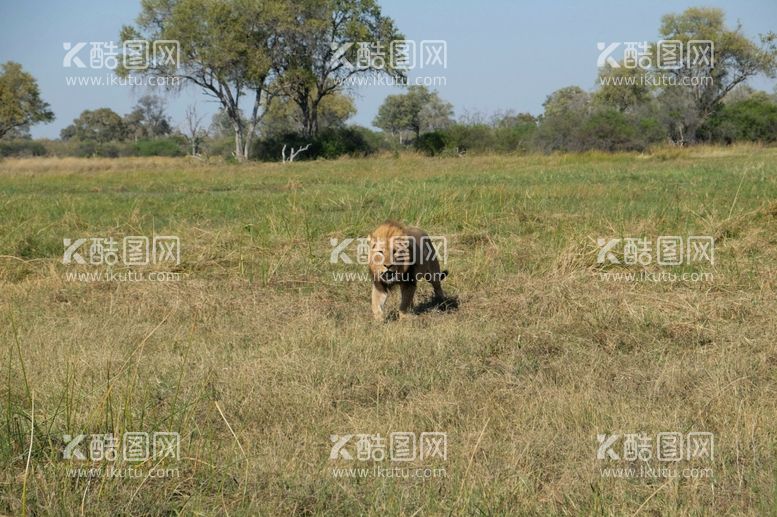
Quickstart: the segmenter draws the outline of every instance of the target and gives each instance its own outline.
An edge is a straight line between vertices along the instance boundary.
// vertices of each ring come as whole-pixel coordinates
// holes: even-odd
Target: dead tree
[[[291,146],[290,153],[287,159],[286,154],[286,150],[287,146],[285,143],[282,149],[282,163],[289,163],[293,162],[296,157],[302,152],[306,151],[310,147],[310,143],[305,146],[300,148],[295,151],[294,147]]]
[[[199,147],[206,135],[205,131],[202,127],[203,116],[198,116],[196,108],[196,105],[191,105],[186,108],[185,115],[184,135],[191,145],[191,154],[194,158],[199,156]]]

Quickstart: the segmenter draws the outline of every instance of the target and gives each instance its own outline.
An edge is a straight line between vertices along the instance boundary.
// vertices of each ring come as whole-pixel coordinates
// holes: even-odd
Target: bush
[[[35,141],[36,145],[41,146],[44,150],[44,154],[52,156],[97,157],[108,157],[112,158],[138,156],[182,156],[186,154],[185,141],[179,135],[151,140],[141,140],[136,143],[132,142],[111,142],[101,143],[93,141],[81,141],[76,139],[62,140],[48,140],[44,139]]]
[[[0,157],[6,157],[39,156],[43,156],[47,154],[47,151],[43,144],[37,141],[26,139],[19,139],[17,140],[0,140]]]
[[[609,151],[617,151],[632,150],[639,146],[635,141],[636,128],[623,113],[615,109],[607,109],[593,113],[588,117],[579,129],[579,138],[582,143],[582,149],[593,149]]]
[[[174,137],[169,137],[150,140],[140,140],[135,145],[135,154],[138,156],[167,156],[171,157],[182,156],[186,154],[182,148],[184,142]]]
[[[201,146],[204,153],[210,156],[219,156],[225,159],[234,159],[235,143],[234,137],[223,136],[225,137],[221,137],[210,139],[206,139],[204,143]]]
[[[700,130],[698,136],[704,139],[725,143],[731,143],[736,141],[769,142],[777,141],[777,103],[763,93],[758,93],[740,101],[725,105],[713,115],[710,119]]]
[[[460,151],[486,151],[494,148],[494,132],[493,128],[484,124],[462,125],[464,124],[454,124],[444,131],[447,147]]]
[[[421,152],[429,156],[434,156],[441,153],[445,149],[446,143],[443,133],[438,132],[429,132],[421,135],[415,140],[414,145],[417,151]]]
[[[351,127],[327,129],[319,134],[315,141],[320,147],[320,149],[315,157],[321,157],[329,159],[333,159],[343,155],[356,156],[362,157],[373,153],[376,149],[370,146],[361,131]]]
[[[264,161],[280,161],[282,151],[285,145],[287,159],[293,147],[296,150],[309,145],[308,149],[297,156],[296,160],[309,160],[318,158],[333,159],[343,155],[356,156],[365,156],[373,153],[378,149],[374,143],[377,137],[370,134],[368,142],[368,133],[373,133],[364,128],[349,127],[345,128],[335,128],[323,130],[318,136],[312,139],[296,133],[287,133],[258,140],[255,145],[252,157]]]
[[[521,124],[510,127],[498,127],[494,129],[494,145],[493,150],[503,152],[520,152],[524,153],[530,151],[533,145],[533,141],[536,130],[536,125],[532,124]]]
[[[127,156],[126,151],[126,146],[120,148],[120,144],[112,143],[99,143],[92,141],[83,141],[78,143],[73,154],[69,154],[79,157],[98,157],[117,158],[121,155]]]

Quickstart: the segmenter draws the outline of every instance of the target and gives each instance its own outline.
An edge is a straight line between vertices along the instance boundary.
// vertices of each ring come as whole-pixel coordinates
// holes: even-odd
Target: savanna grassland
[[[671,515],[774,514],[777,504],[777,149],[754,147],[700,148],[643,154],[466,157],[442,159],[407,156],[285,164],[231,164],[173,159],[17,159],[0,161],[0,514],[393,515]],[[446,290],[458,299],[458,310],[424,310],[410,319],[372,322],[368,282],[343,280],[341,272],[362,272],[366,266],[330,263],[331,239],[363,236],[388,217],[420,225],[430,233],[448,237]],[[171,235],[180,237],[179,281],[78,281],[69,273],[107,270],[105,266],[63,265],[63,238]],[[73,468],[94,466],[89,461],[63,460],[64,434],[179,431],[180,460],[161,460],[177,476],[73,477]],[[333,468],[373,467],[373,461],[330,460],[331,435],[398,432],[447,432],[447,456],[411,464],[437,470],[435,476],[342,478]],[[677,468],[696,468],[703,476],[615,478],[603,474],[604,468],[642,466],[642,461],[597,460],[598,434],[714,432],[714,458],[678,462]],[[664,236],[715,236],[715,262],[678,266],[597,264],[597,238]],[[702,280],[605,279],[603,273],[642,272],[706,273]],[[416,298],[421,305],[432,293],[424,283]],[[137,467],[144,473],[161,466],[151,460]]]

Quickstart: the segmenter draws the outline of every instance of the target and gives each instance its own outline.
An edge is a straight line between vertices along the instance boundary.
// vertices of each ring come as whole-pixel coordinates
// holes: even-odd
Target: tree
[[[749,98],[756,93],[755,89],[746,83],[742,83],[733,89],[723,98],[722,102],[725,104],[730,104],[738,102],[745,100]]]
[[[199,147],[200,145],[207,135],[207,133],[202,125],[203,116],[198,115],[196,105],[191,105],[186,107],[184,124],[181,131],[191,146],[191,156],[199,156]]]
[[[587,92],[576,86],[571,86],[560,89],[548,96],[544,104],[544,112],[541,117],[537,137],[542,146],[548,150],[581,150],[582,146],[580,130],[591,111],[591,97]]]
[[[74,120],[72,124],[61,131],[60,135],[63,140],[75,139],[83,141],[90,141],[100,143],[104,143],[112,141],[122,141],[126,139],[127,135],[127,129],[121,116],[108,108],[101,108],[96,110],[86,110],[81,113],[79,117]]]
[[[622,64],[618,67],[605,66],[599,71],[598,89],[594,94],[593,102],[614,108],[621,112],[633,111],[645,103],[649,102],[652,97],[650,75],[652,71],[639,67],[626,67]]]
[[[493,122],[494,144],[495,149],[501,151],[519,151],[524,152],[528,151],[537,129],[537,119],[529,113],[522,113],[516,114],[508,113],[496,118]]]
[[[125,116],[124,121],[127,127],[128,135],[136,140],[139,138],[153,138],[170,134],[172,130],[170,123],[169,118],[165,112],[165,105],[164,100],[160,97],[152,95],[145,95],[138,100],[138,102],[131,112]]]
[[[410,86],[405,95],[406,109],[409,116],[409,129],[414,132],[417,139],[421,134],[421,132],[434,123],[429,117],[445,116],[449,118],[453,111],[451,105],[443,101],[438,97],[437,92],[431,92],[424,86]]]
[[[281,42],[276,30],[286,18],[294,16],[293,6],[287,0],[230,0],[223,2],[204,0],[142,0],[142,11],[134,26],[124,26],[121,32],[121,41],[140,39],[148,41],[163,40],[177,40],[180,47],[180,58],[178,62],[165,59],[151,61],[145,70],[133,71],[120,67],[117,71],[121,76],[137,73],[158,77],[178,77],[189,81],[200,87],[205,93],[217,99],[231,124],[235,140],[235,158],[241,162],[248,157],[255,131],[271,94],[269,87]],[[241,104],[247,97],[249,108],[244,115]]]
[[[142,11],[135,25],[122,28],[121,40],[177,40],[180,45],[180,62],[171,64],[166,60],[152,60],[147,69],[135,72],[119,67],[119,75],[137,73],[160,77],[179,77],[194,83],[219,101],[231,122],[235,138],[235,155],[238,160],[246,160],[258,125],[275,95],[285,96],[300,107],[305,134],[311,135],[317,133],[319,108],[326,97],[345,89],[349,78],[357,74],[384,73],[402,74],[389,68],[348,66],[357,52],[347,44],[357,41],[372,41],[388,49],[390,40],[402,38],[390,18],[383,16],[375,0],[228,0],[221,2],[206,0],[142,0]],[[249,109],[243,110],[241,104],[247,97]]]
[[[213,114],[208,130],[209,134],[214,137],[234,137],[234,130],[233,123],[228,113],[223,108]],[[242,119],[241,123],[245,126],[249,125],[247,121],[244,117],[241,117]],[[264,118],[263,116],[262,122],[264,122]]]
[[[30,125],[42,122],[50,122],[54,120],[54,114],[49,108],[49,104],[41,99],[39,90],[36,80],[28,73],[23,71],[20,64],[10,61],[0,65],[0,138],[15,129],[24,132]]]
[[[695,133],[696,129],[702,124],[702,118],[696,100],[692,92],[685,88],[679,87],[670,87],[661,91],[658,97],[661,120],[666,128],[671,141],[681,145],[695,140],[694,135],[689,135],[689,131]]]
[[[353,42],[368,42],[377,48],[390,49],[391,41],[404,39],[391,18],[383,15],[376,0],[303,0],[294,2],[294,13],[280,26],[279,34],[284,44],[275,67],[278,91],[298,105],[301,114],[304,134],[309,137],[315,135],[321,126],[319,119],[319,111],[324,99],[347,88],[349,79],[357,75],[386,74],[396,77],[404,77],[404,72],[393,68],[391,59],[370,57],[366,62],[359,61],[359,49]]]
[[[334,93],[325,97],[321,102],[319,106],[319,112],[317,116],[319,129],[328,129],[341,128],[345,126],[347,120],[356,114],[356,108],[352,98],[346,95],[338,93]]]
[[[442,100],[436,92],[430,92],[425,86],[409,86],[407,93],[403,95],[393,95],[386,98],[373,122],[374,125],[395,135],[399,134],[401,143],[401,131],[405,130],[412,131],[418,140],[422,132],[439,130],[449,126],[452,122],[453,109],[451,104]]]
[[[745,80],[760,73],[773,77],[777,66],[777,35],[771,32],[760,37],[760,46],[742,34],[740,24],[734,30],[726,29],[723,10],[715,8],[689,8],[681,14],[667,14],[662,19],[660,33],[663,39],[680,41],[687,49],[687,43],[693,40],[712,41],[714,60],[694,59],[699,56],[687,56],[679,69],[665,71],[674,76],[673,85],[666,88],[685,90],[684,94],[672,93],[672,100],[692,99],[695,116],[688,116],[677,131],[681,143],[695,141],[697,128],[714,113],[726,95]]]
[[[393,136],[398,136],[399,143],[402,144],[402,131],[410,127],[410,114],[403,95],[388,95],[379,108],[378,113],[373,121],[373,125],[388,132]]]
[[[449,127],[453,122],[453,108],[451,103],[441,100],[436,92],[432,92],[427,99],[427,101],[422,107],[418,116],[420,124],[420,132],[435,132]]]
[[[772,142],[777,141],[777,103],[764,92],[756,92],[744,99],[728,102],[709,118],[706,124],[702,127],[701,132],[707,134],[713,140],[726,143],[731,143],[735,141],[751,141]]]
[[[297,104],[285,97],[275,96],[269,106],[260,126],[260,132],[263,137],[292,133],[305,133],[305,123],[303,115]],[[356,113],[356,108],[351,97],[338,93],[334,93],[324,98],[319,107],[318,120],[319,130],[344,127],[346,121]]]
[[[33,139],[32,138],[29,125],[24,125],[13,128],[6,133],[5,132],[4,138],[8,139],[27,140]]]

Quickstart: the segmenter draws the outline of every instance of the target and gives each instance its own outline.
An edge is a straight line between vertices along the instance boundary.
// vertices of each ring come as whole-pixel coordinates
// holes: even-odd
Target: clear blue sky
[[[439,39],[448,41],[447,69],[435,68],[428,73],[447,76],[447,85],[437,88],[442,97],[453,103],[457,116],[465,111],[489,113],[508,109],[538,114],[547,95],[560,87],[576,85],[593,90],[596,77],[597,42],[636,41],[656,40],[661,15],[699,5],[719,7],[725,10],[729,26],[741,22],[748,37],[777,29],[777,0],[704,1],[666,0],[639,2],[604,0],[473,1],[469,0],[381,0],[384,12],[393,18],[409,40]],[[66,86],[65,77],[79,72],[63,67],[63,41],[118,41],[120,27],[133,21],[140,10],[140,0],[72,0],[66,1],[0,0],[0,62],[15,60],[37,78],[44,99],[50,103],[57,117],[54,123],[33,127],[33,136],[53,138],[83,110],[109,107],[121,114],[127,113],[145,90],[126,86]],[[352,121],[369,127],[382,99],[400,88],[369,86],[356,91],[358,113]],[[169,111],[176,125],[181,123],[186,105],[196,102],[201,112],[213,113],[217,106],[195,89],[169,97]],[[771,91],[775,82],[765,77],[750,82],[753,86]],[[86,74],[99,75],[105,72],[86,70]],[[88,47],[80,56],[88,59]]]

